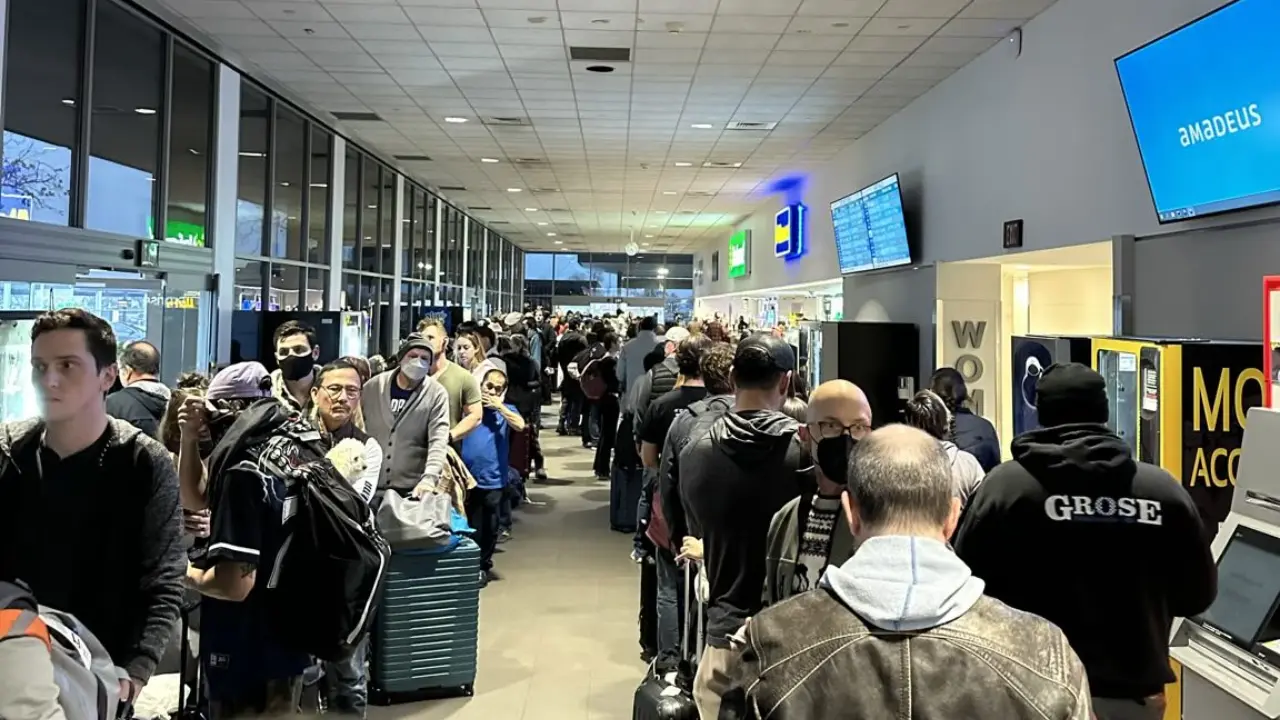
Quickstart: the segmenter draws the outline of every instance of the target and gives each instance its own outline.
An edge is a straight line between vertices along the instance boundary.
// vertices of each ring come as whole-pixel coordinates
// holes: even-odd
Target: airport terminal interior
[[[1163,720],[1280,718],[1280,583],[1253,585],[1252,578],[1280,576],[1280,490],[1266,472],[1280,427],[1272,397],[1280,376],[1280,42],[1280,4],[1268,0],[0,0],[0,422],[36,417],[44,406],[31,381],[31,329],[40,312],[80,307],[106,319],[121,344],[145,340],[159,352],[158,382],[252,362],[283,370],[272,333],[289,319],[315,327],[320,363],[343,357],[404,361],[422,321],[440,321],[456,350],[481,341],[457,328],[516,326],[554,347],[569,329],[549,318],[600,320],[707,331],[735,343],[761,332],[786,340],[805,387],[846,379],[863,389],[877,426],[903,419],[906,404],[939,368],[953,368],[967,390],[946,412],[974,415],[994,432],[991,465],[1014,458],[1013,439],[1039,429],[1036,384],[1054,362],[1094,367],[1106,383],[1109,427],[1138,459],[1161,467],[1186,488],[1212,541],[1221,587],[1214,607],[1172,624]],[[370,706],[370,718],[651,719],[636,688],[652,680],[640,644],[641,566],[618,519],[618,465],[555,427],[563,394],[546,393],[541,419],[546,478],[517,469],[529,493],[494,561],[502,574],[480,592],[477,648],[473,694],[400,701]],[[577,361],[546,350],[551,384],[583,388]]]

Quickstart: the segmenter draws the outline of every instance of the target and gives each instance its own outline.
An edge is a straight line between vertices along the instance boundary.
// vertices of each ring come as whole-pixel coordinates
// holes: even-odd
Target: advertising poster
[[[1235,485],[1248,409],[1262,404],[1264,376],[1260,367],[1262,360],[1261,346],[1249,344],[1206,344],[1188,344],[1183,347],[1182,398],[1182,482],[1189,491],[1210,531],[1214,531],[1229,513]]]

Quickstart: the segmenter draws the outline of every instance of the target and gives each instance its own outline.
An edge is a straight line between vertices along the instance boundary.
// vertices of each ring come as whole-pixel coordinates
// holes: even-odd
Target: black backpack
[[[210,478],[224,478],[230,473],[274,474],[283,480],[287,489],[283,505],[283,540],[270,568],[262,567],[258,572],[273,635],[281,646],[329,661],[345,660],[368,632],[385,583],[391,554],[389,545],[378,531],[372,509],[324,456],[325,448],[315,428],[275,400],[262,400],[244,411],[210,456]]]

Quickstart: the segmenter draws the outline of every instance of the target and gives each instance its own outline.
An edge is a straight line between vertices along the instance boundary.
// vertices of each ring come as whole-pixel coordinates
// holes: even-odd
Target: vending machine
[[[1012,386],[1011,391],[1013,435],[1017,436],[1040,427],[1035,401],[1036,384],[1044,370],[1054,363],[1075,362],[1091,366],[1092,339],[1084,336],[1068,336],[1058,337],[1029,335],[1011,337],[1012,371]]]
[[[920,359],[918,326],[908,323],[870,322],[823,322],[821,326],[820,368],[822,380],[844,379],[854,383],[865,392],[872,409],[873,423],[876,427],[902,421],[906,403],[915,393],[919,386]]]

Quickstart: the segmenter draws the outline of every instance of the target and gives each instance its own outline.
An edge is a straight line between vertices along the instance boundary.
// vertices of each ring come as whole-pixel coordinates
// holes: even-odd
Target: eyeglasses
[[[818,440],[835,438],[843,434],[847,434],[854,437],[867,434],[871,429],[868,423],[859,421],[847,426],[838,421],[828,420],[823,420],[815,423],[808,423],[809,432]]]
[[[322,387],[331,399],[336,399],[341,396],[345,395],[350,398],[357,398],[361,395],[362,389],[358,386],[350,386],[334,384]]]

